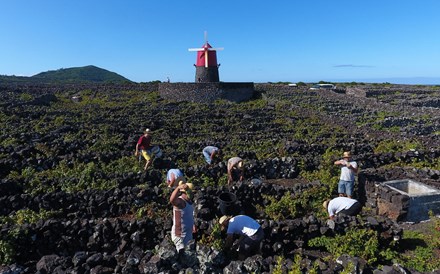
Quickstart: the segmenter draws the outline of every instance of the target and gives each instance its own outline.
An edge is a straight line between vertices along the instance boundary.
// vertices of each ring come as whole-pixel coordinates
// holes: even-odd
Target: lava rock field
[[[360,216],[339,218],[330,225],[321,206],[323,199],[337,196],[338,169],[332,163],[349,149],[360,166],[360,176],[379,181],[410,178],[440,189],[440,89],[436,86],[363,85],[353,87],[347,86],[334,91],[316,91],[273,84],[255,84],[255,99],[239,104],[221,100],[209,104],[171,101],[160,97],[155,83],[138,84],[74,85],[20,85],[0,84],[0,266],[0,273],[270,273],[280,269],[286,273],[298,262],[303,272],[338,273],[354,265],[359,273],[390,273],[417,272],[391,261],[337,254],[309,245],[310,240],[322,236],[330,237],[346,233],[351,229],[370,229],[377,232],[380,247],[385,249],[403,235],[401,225],[383,216],[374,215],[374,210],[364,210]],[[228,190],[238,197],[233,214],[246,214],[258,220],[265,232],[262,253],[240,261],[230,254],[225,254],[217,244],[223,236],[218,230],[217,220],[222,215],[217,197]],[[172,222],[172,208],[169,202],[170,191],[166,186],[166,171],[171,168],[180,168],[188,180],[195,184],[196,223],[198,230],[194,241],[187,248],[183,261],[179,261],[170,237]],[[153,143],[161,148],[163,156],[156,159],[147,171],[134,155],[137,140],[146,127],[153,131]],[[237,155],[245,160],[245,180],[227,188],[226,160]],[[210,144],[223,149],[223,159],[208,167],[204,161],[201,150]],[[273,207],[277,201],[285,201],[284,197],[290,197],[293,211]],[[355,198],[363,202],[364,190],[357,185]]]

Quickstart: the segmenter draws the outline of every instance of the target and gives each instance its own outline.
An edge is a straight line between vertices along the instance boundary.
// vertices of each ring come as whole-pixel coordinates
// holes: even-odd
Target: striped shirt
[[[185,238],[184,243],[185,244],[192,239],[192,231],[194,223],[194,216],[193,218],[194,211],[193,204],[185,200],[181,197],[177,197],[185,202],[185,207],[181,209],[177,207],[173,206],[173,219],[172,234],[176,236],[176,237],[180,237]]]

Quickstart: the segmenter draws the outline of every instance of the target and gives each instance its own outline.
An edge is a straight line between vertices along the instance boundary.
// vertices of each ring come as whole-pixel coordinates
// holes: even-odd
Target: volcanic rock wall
[[[396,221],[419,221],[428,218],[428,208],[434,208],[436,203],[429,202],[429,204],[423,204],[428,203],[425,198],[420,197],[416,199],[392,190],[388,186],[383,184],[383,182],[404,178],[420,182],[433,188],[438,189],[438,172],[433,170],[427,169],[420,170],[418,176],[414,177],[415,173],[414,170],[396,167],[385,171],[373,168],[364,170],[359,173],[358,180],[358,198],[364,205],[372,210],[375,214],[385,216]],[[418,206],[420,211],[416,214],[420,216],[414,216],[414,213],[408,216],[411,203]],[[427,200],[431,197],[427,195]]]
[[[252,98],[254,94],[254,85],[252,82],[234,83],[214,82],[216,83],[159,83],[159,93],[162,98],[174,101],[187,101],[201,103],[213,103],[215,100],[222,99],[234,102],[241,102],[246,101]]]
[[[399,221],[403,221],[406,219],[409,208],[410,200],[407,195],[403,195],[397,192],[393,191],[388,187],[380,184],[376,182],[376,183],[369,182],[365,185],[368,196],[368,201],[367,206],[374,208],[376,213],[380,215],[384,215],[394,220]]]
[[[0,267],[0,273],[157,273],[161,272],[179,273],[174,269],[188,265],[202,273],[220,273],[223,268],[234,268],[234,264],[240,264],[238,269],[257,261],[260,272],[226,271],[222,273],[268,273],[273,259],[262,259],[277,253],[286,256],[303,250],[310,239],[324,235],[333,236],[337,233],[342,233],[350,227],[358,227],[364,224],[381,234],[381,243],[387,246],[396,237],[401,237],[402,231],[392,221],[382,218],[364,217],[360,221],[355,217],[348,216],[337,218],[333,228],[329,227],[325,219],[320,219],[312,215],[307,215],[300,218],[281,220],[271,220],[255,205],[268,205],[269,201],[264,198],[263,194],[279,198],[289,192],[294,196],[320,183],[296,184],[288,187],[265,183],[257,185],[240,183],[231,188],[237,199],[233,209],[250,216],[257,216],[265,234],[261,255],[244,262],[229,261],[223,252],[208,246],[201,241],[202,235],[212,235],[214,222],[220,215],[217,198],[226,188],[209,187],[196,189],[194,202],[197,206],[196,224],[198,229],[198,241],[196,245],[197,252],[188,250],[189,255],[182,264],[177,264],[177,253],[166,237],[172,226],[171,216],[164,216],[150,212],[139,218],[129,214],[131,206],[142,207],[154,201],[161,202],[161,190],[154,182],[148,182],[146,188],[131,186],[109,190],[90,190],[79,193],[70,193],[60,192],[33,196],[17,191],[6,197],[0,197],[0,215],[25,207],[37,209],[61,208],[58,217],[47,220],[40,220],[36,223],[22,227],[32,237],[20,239],[16,249],[19,266],[24,264],[28,270],[21,272],[2,272]],[[13,225],[5,225],[0,233],[4,238]],[[324,272],[333,268],[320,260]],[[139,179],[132,178],[128,180],[133,184]],[[131,174],[136,177],[143,176],[138,174]]]

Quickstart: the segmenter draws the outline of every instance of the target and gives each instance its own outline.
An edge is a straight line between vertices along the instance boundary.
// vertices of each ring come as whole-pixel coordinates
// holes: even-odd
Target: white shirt
[[[228,225],[227,234],[236,234],[243,235],[252,236],[257,232],[260,227],[260,225],[253,219],[252,218],[245,215],[239,215],[230,219]]]
[[[329,202],[327,210],[328,210],[329,216],[333,216],[345,209],[347,209],[357,202],[357,200],[346,197],[338,197],[333,199]]]
[[[346,164],[345,165],[341,167],[341,171],[340,180],[349,181],[354,181],[355,179],[355,173],[353,169],[347,167]],[[354,161],[348,161],[352,167],[356,169],[357,167],[357,163]],[[347,161],[343,160],[340,161],[347,163]]]

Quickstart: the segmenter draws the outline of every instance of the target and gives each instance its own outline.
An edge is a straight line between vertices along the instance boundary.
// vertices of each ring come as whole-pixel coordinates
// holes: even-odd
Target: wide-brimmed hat
[[[181,189],[180,191],[184,193],[185,193],[191,200],[193,195],[193,191],[194,185],[191,183],[185,183],[187,187],[186,189]],[[178,185],[183,184],[182,180]]]
[[[185,183],[187,187],[187,189],[192,190],[193,190],[194,186],[194,185],[193,183],[189,183],[181,181],[179,181],[179,185],[181,185]],[[181,191],[185,191],[187,190],[183,190]]]
[[[230,219],[232,217],[230,216],[225,215],[223,216],[219,219],[219,224],[222,225],[226,222],[225,221]]]
[[[343,158],[351,158],[351,153],[348,151],[347,151],[343,153]]]
[[[192,183],[187,182],[185,178],[183,176],[179,176],[178,178],[177,176],[175,183],[176,181],[178,185],[186,184],[187,185],[187,189],[181,190],[184,192],[191,192],[193,190],[194,186],[194,184]]]
[[[329,200],[327,200],[323,202],[323,206],[326,210],[328,208]]]

